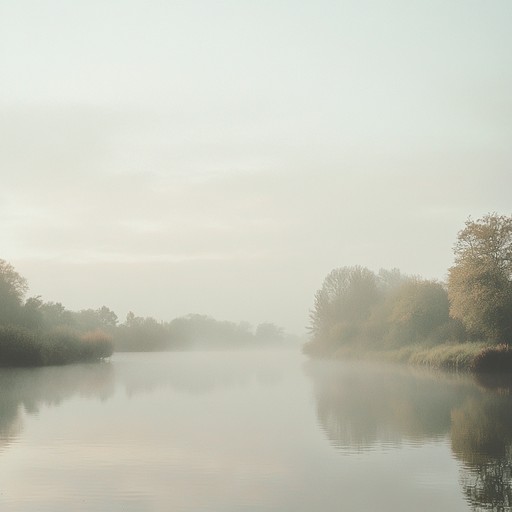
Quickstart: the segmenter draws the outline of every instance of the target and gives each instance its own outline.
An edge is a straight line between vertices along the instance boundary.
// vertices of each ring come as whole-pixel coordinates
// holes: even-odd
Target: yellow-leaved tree
[[[465,228],[459,232],[454,249],[455,263],[449,270],[448,291],[450,302],[450,314],[461,321],[469,332],[475,336],[501,343],[512,343],[512,216],[506,216],[490,213],[477,220],[468,219],[465,224]]]

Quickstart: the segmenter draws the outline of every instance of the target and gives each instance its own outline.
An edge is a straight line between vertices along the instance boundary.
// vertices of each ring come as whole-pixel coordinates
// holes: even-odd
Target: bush
[[[508,345],[502,344],[492,347],[488,347],[481,351],[474,359],[471,369],[476,372],[483,373],[491,372],[498,373],[503,373],[512,371],[512,351]]]
[[[36,338],[34,333],[23,328],[11,326],[0,326],[0,366],[36,366],[42,364],[42,360],[41,345]]]
[[[83,352],[82,354],[84,358],[94,360],[107,358],[111,356],[113,352],[113,346],[112,337],[106,334],[102,331],[98,329],[98,330],[87,332],[81,336],[82,348]]]
[[[59,328],[49,333],[44,334],[31,331],[18,327],[0,327],[0,366],[26,366],[59,365],[70,363],[101,360],[112,355],[113,347],[110,337],[100,331],[96,331],[83,334],[69,328]]]

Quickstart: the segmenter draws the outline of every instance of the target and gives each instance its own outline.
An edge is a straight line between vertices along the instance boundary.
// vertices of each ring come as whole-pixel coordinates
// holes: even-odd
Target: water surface
[[[38,369],[0,369],[0,511],[220,511],[337,511],[341,510],[428,511],[508,510],[511,499],[512,437],[512,406],[508,385],[498,382],[478,382],[471,377],[429,373],[408,368],[357,363],[309,361],[293,351],[261,352],[205,352],[141,354],[116,354],[110,363]]]

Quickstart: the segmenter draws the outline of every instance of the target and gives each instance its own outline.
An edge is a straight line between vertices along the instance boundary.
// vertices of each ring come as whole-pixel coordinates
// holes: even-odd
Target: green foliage
[[[0,259],[0,325],[16,325],[20,323],[22,312],[22,306],[23,298],[28,288],[26,280],[19,274],[15,270],[13,266],[4,260]]]
[[[450,312],[453,317],[459,319],[473,335],[497,342],[512,343],[512,217],[500,216],[493,212],[475,221],[468,219],[464,229],[459,232],[455,246],[455,264],[449,269],[448,289],[450,301]]]
[[[43,364],[42,349],[42,342],[36,337],[35,333],[21,327],[7,326],[0,326],[0,366],[35,366]]]
[[[112,342],[108,336],[100,332],[81,334],[75,330],[62,328],[45,334],[14,326],[2,326],[0,330],[0,366],[26,366],[59,365],[83,361],[95,361],[109,357],[112,353]]]
[[[205,315],[190,315],[167,322],[160,322],[153,318],[135,316],[133,312],[128,313],[126,321],[119,325],[117,315],[106,306],[96,309],[89,308],[77,312],[69,311],[59,302],[44,302],[39,295],[23,301],[27,288],[26,280],[18,274],[10,264],[0,259],[0,366],[21,366],[54,365],[80,361],[100,360],[111,356],[114,345],[117,351],[133,351],[182,350],[194,348],[238,348],[263,345],[267,343],[279,343],[285,340],[283,330],[271,323],[261,323],[253,333],[249,324],[219,321]]]

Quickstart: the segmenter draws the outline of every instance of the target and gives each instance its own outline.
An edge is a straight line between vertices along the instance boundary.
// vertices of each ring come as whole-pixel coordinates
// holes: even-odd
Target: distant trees
[[[512,218],[493,213],[475,221],[468,219],[464,228],[458,234],[454,250],[456,263],[449,269],[448,288],[450,303],[450,312],[453,317],[459,319],[474,336],[506,343],[512,343]]]
[[[133,312],[129,312],[125,322],[119,325],[114,332],[114,342],[116,350],[125,351],[187,350],[194,349],[234,349],[264,346],[268,344],[275,345],[285,341],[286,337],[282,329],[271,323],[260,323],[253,332],[251,325],[246,322],[237,323],[228,321],[220,321],[206,315],[192,314],[177,318],[169,322],[160,322],[150,317],[136,317]]]
[[[168,349],[170,338],[168,329],[163,322],[159,322],[153,318],[149,317],[144,318],[135,315],[131,310],[127,315],[125,322],[121,324],[115,329],[114,338],[114,343],[116,350],[123,351],[155,351]]]
[[[118,318],[116,314],[106,306],[102,306],[101,308],[95,309],[84,309],[77,312],[73,312],[70,319],[80,331],[86,331],[99,329],[108,332],[112,332],[118,324]]]
[[[285,334],[283,329],[271,323],[265,322],[259,324],[256,328],[254,336],[256,340],[264,343],[267,342],[282,342],[285,338]]]
[[[325,279],[321,289],[317,291],[313,308],[310,314],[312,339],[308,349],[331,352],[342,346],[356,343],[360,346],[383,348],[421,341],[435,341],[442,337],[453,337],[457,330],[449,316],[449,307],[447,291],[441,283],[403,275],[396,269],[391,271],[383,270],[376,274],[366,268],[355,266],[338,268],[330,272]]]

